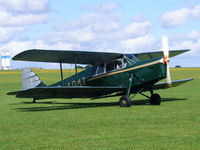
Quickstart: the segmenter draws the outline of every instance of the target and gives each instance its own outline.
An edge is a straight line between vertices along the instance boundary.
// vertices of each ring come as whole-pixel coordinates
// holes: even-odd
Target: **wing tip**
[[[19,92],[13,91],[15,92],[8,92],[7,95],[15,95]]]

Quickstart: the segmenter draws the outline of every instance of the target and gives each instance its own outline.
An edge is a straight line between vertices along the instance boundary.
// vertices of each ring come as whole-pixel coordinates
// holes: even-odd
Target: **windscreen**
[[[126,60],[131,63],[137,63],[135,62],[141,61],[133,54],[126,54],[125,57]]]

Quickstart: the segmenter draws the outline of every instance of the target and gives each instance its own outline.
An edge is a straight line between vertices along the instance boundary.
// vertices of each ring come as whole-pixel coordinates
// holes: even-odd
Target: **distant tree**
[[[181,66],[180,65],[176,65],[175,68],[181,68]]]
[[[81,66],[77,66],[77,69],[83,69],[83,67]]]

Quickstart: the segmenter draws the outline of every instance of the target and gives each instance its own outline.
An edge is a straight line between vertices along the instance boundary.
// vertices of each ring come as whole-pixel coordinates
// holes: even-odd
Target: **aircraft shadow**
[[[132,101],[132,105],[150,105],[150,103],[148,99],[144,99],[146,100],[136,100]],[[162,102],[174,101],[187,100],[186,98],[162,98]]]
[[[18,108],[14,109],[23,112],[28,112],[45,111],[61,110],[68,109],[73,109],[90,108],[104,107],[119,106],[119,102],[113,102],[99,103],[101,102],[95,103],[66,103],[48,102],[38,102],[35,104],[44,104],[42,105],[50,104],[55,105],[53,106],[44,106],[24,108]],[[146,105],[146,106],[150,105],[149,100],[134,100],[133,102],[132,100],[132,105]],[[162,102],[175,101],[188,100],[184,98],[164,98],[163,97]],[[23,102],[23,104],[34,104],[31,102]],[[54,106],[56,105],[58,105],[58,106]]]
[[[71,109],[79,109],[83,108],[98,107],[114,106],[118,106],[120,104],[117,102],[111,102],[107,103],[51,103],[55,105],[53,106],[36,107],[26,108],[17,108],[17,110],[22,111],[49,111],[56,110]],[[37,104],[41,104],[40,102],[37,102]],[[54,106],[56,105],[62,105],[60,106]],[[44,101],[42,104],[45,104]]]

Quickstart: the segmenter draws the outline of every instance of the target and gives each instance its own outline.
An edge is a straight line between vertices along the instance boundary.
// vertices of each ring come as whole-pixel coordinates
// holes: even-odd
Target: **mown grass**
[[[86,99],[54,99],[42,100],[33,105],[31,99],[18,99],[13,96],[6,96],[7,92],[21,89],[21,71],[0,71],[0,133],[0,149],[6,150],[11,149],[61,149],[75,149],[79,150],[110,149],[120,150],[125,149],[175,149],[200,149],[200,93],[200,68],[182,68],[180,69],[171,69],[172,79],[181,79],[193,77],[194,80],[179,87],[170,89],[157,91],[162,97],[164,102],[159,106],[152,106],[144,97],[137,95],[134,99],[132,107],[128,108],[119,108],[118,101],[120,97],[101,99],[93,101]],[[50,84],[60,80],[59,70],[34,70],[41,78],[45,83]]]

